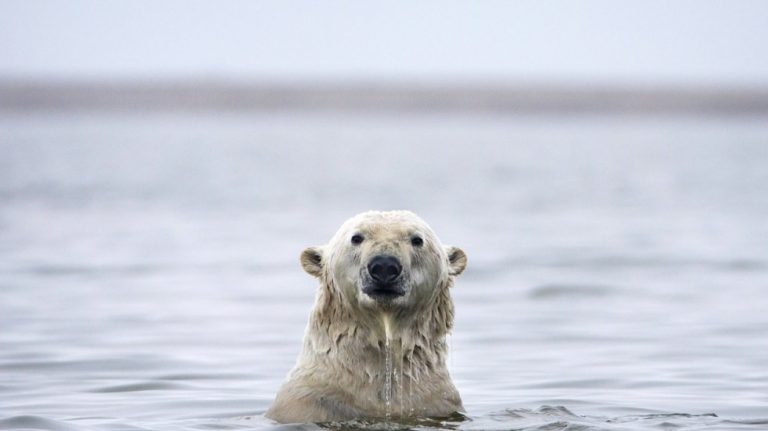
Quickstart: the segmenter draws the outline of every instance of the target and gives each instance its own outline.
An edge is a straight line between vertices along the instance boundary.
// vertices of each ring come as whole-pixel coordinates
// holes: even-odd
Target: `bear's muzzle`
[[[380,255],[372,258],[367,265],[367,270],[371,280],[363,289],[364,293],[374,298],[379,299],[392,298],[402,296],[406,293],[400,282],[400,277],[402,273],[402,266],[396,257],[388,255]]]

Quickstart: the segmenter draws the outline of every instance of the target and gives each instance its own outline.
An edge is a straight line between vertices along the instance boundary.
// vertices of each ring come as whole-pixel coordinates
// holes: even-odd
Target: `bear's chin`
[[[383,286],[375,283],[367,283],[361,287],[360,300],[362,304],[370,306],[378,306],[387,308],[404,303],[407,291],[401,284],[387,285]]]

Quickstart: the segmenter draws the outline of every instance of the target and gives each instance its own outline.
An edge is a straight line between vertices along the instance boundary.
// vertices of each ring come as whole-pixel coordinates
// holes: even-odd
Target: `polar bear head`
[[[320,279],[323,286],[338,293],[347,305],[364,309],[419,309],[430,303],[430,299],[435,297],[440,289],[447,289],[453,277],[459,275],[466,267],[467,257],[461,249],[451,246],[443,246],[429,226],[414,213],[407,211],[391,211],[385,212],[371,211],[356,215],[345,222],[327,245],[305,249],[301,255],[301,264],[306,272]]]

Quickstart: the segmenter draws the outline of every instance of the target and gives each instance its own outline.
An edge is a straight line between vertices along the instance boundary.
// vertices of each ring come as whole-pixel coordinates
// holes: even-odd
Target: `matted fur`
[[[443,246],[427,224],[410,211],[365,212],[348,220],[326,246],[309,248],[302,253],[301,262],[306,271],[319,279],[320,284],[305,336],[302,353],[265,416],[284,423],[336,421],[364,417],[446,416],[463,409],[460,397],[451,380],[446,365],[446,336],[453,326],[454,308],[450,293],[454,276],[462,272],[466,264],[466,256],[459,248]],[[359,288],[367,259],[381,253],[397,256],[403,265],[403,278],[408,284],[408,293],[397,301],[382,303],[371,300]],[[351,245],[348,240],[356,233],[364,234],[366,240],[360,245]],[[414,234],[424,238],[424,246],[415,248],[410,240]],[[390,334],[387,338],[385,321],[389,322]],[[387,377],[387,359],[392,373]]]

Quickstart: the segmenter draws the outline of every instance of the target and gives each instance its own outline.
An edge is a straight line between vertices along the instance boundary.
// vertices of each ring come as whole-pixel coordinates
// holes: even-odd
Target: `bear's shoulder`
[[[266,417],[282,423],[294,423],[325,422],[351,419],[363,416],[363,412],[353,407],[353,403],[348,394],[328,388],[319,388],[303,385],[295,381],[290,381],[279,392],[273,404],[265,414]]]

